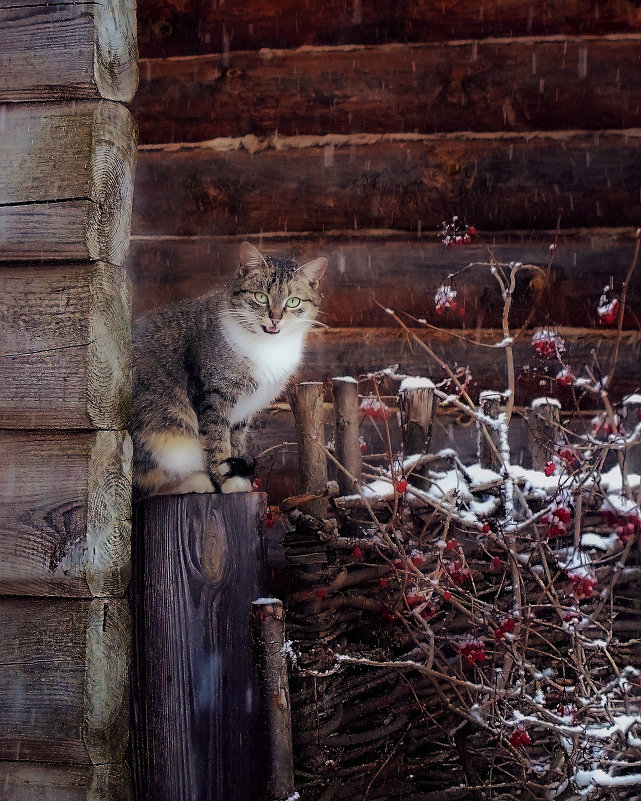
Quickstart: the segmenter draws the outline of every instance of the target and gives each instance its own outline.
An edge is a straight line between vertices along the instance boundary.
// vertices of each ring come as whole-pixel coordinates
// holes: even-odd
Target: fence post
[[[626,433],[631,434],[641,421],[641,395],[636,394],[627,396],[623,400],[622,414]],[[641,444],[636,444],[628,446],[625,457],[625,469],[626,475],[633,473],[641,474]]]
[[[133,743],[136,798],[163,801],[254,801],[264,793],[264,738],[250,629],[251,603],[261,593],[262,555],[260,524],[265,512],[265,496],[254,492],[224,495],[203,494],[153,497],[138,505],[134,541],[134,577],[132,588],[134,616]]]
[[[327,462],[325,454],[321,446],[324,442],[324,388],[322,382],[304,382],[298,384],[290,396],[290,402],[295,418],[298,447],[298,459],[301,493],[320,494],[327,488]],[[325,500],[321,498],[301,504],[305,511],[319,517],[323,516],[327,507]]]
[[[499,434],[497,430],[477,421],[478,437],[478,450],[479,462],[481,467],[499,472],[502,466],[502,460],[500,454],[500,447]],[[481,391],[479,399],[481,411],[489,418],[498,419],[501,401],[501,393],[493,390]]]
[[[359,441],[358,397],[358,385],[355,379],[348,377],[335,377],[332,379],[335,416],[335,454],[337,459],[356,480],[360,479],[362,468],[362,459]],[[354,483],[346,474],[339,470],[337,479],[341,495],[349,495],[355,491]]]
[[[252,605],[252,618],[255,648],[259,661],[259,677],[266,721],[268,759],[267,782],[267,801],[284,801],[294,794],[294,778],[290,700],[286,658],[284,650],[285,642],[285,627],[282,601],[273,598],[255,600]]]
[[[427,452],[430,445],[435,404],[434,390],[435,386],[431,380],[419,377],[403,379],[399,389],[399,401],[403,442],[405,455]]]
[[[548,462],[552,459],[556,451],[555,447],[558,443],[561,405],[557,398],[542,397],[532,400],[530,408],[530,437],[533,469],[543,470]]]

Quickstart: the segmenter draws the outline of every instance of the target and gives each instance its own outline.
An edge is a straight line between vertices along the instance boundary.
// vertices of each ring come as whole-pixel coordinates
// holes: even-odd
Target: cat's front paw
[[[254,473],[256,464],[254,459],[246,459],[239,457],[230,457],[219,464],[217,468],[218,474],[223,480],[221,483],[221,493],[244,492],[250,492],[252,489],[252,480]]]
[[[234,476],[223,482],[220,489],[222,494],[245,492],[252,492],[252,481],[246,478],[239,476]]]

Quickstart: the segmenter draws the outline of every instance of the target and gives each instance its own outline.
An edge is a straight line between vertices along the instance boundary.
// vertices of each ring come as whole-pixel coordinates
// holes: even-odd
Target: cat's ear
[[[265,265],[265,260],[261,253],[250,243],[246,241],[242,241],[240,248],[240,270],[241,274],[246,274],[249,270],[261,267]]]
[[[324,274],[328,265],[328,261],[326,257],[321,257],[305,264],[298,268],[297,273],[305,278],[314,290],[317,286]]]

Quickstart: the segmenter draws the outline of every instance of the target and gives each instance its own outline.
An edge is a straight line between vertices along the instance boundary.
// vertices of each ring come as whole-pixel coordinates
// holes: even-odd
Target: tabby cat
[[[223,491],[249,491],[253,468],[245,453],[246,430],[255,414],[280,394],[300,363],[307,334],[317,315],[320,302],[318,285],[327,267],[327,258],[318,258],[301,266],[292,259],[263,255],[247,241],[240,246],[240,267],[230,284],[202,297],[172,304],[145,315],[134,327],[134,372],[131,432],[134,444],[134,484],[139,495]]]

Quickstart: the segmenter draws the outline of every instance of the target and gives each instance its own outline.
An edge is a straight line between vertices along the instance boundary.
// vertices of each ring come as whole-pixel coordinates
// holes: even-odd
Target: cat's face
[[[236,321],[246,329],[259,336],[274,337],[278,335],[305,331],[316,317],[320,304],[321,297],[318,291],[318,284],[327,266],[327,259],[319,258],[301,266],[291,259],[263,255],[248,242],[243,242],[240,251],[240,268],[231,286],[230,311]]]

